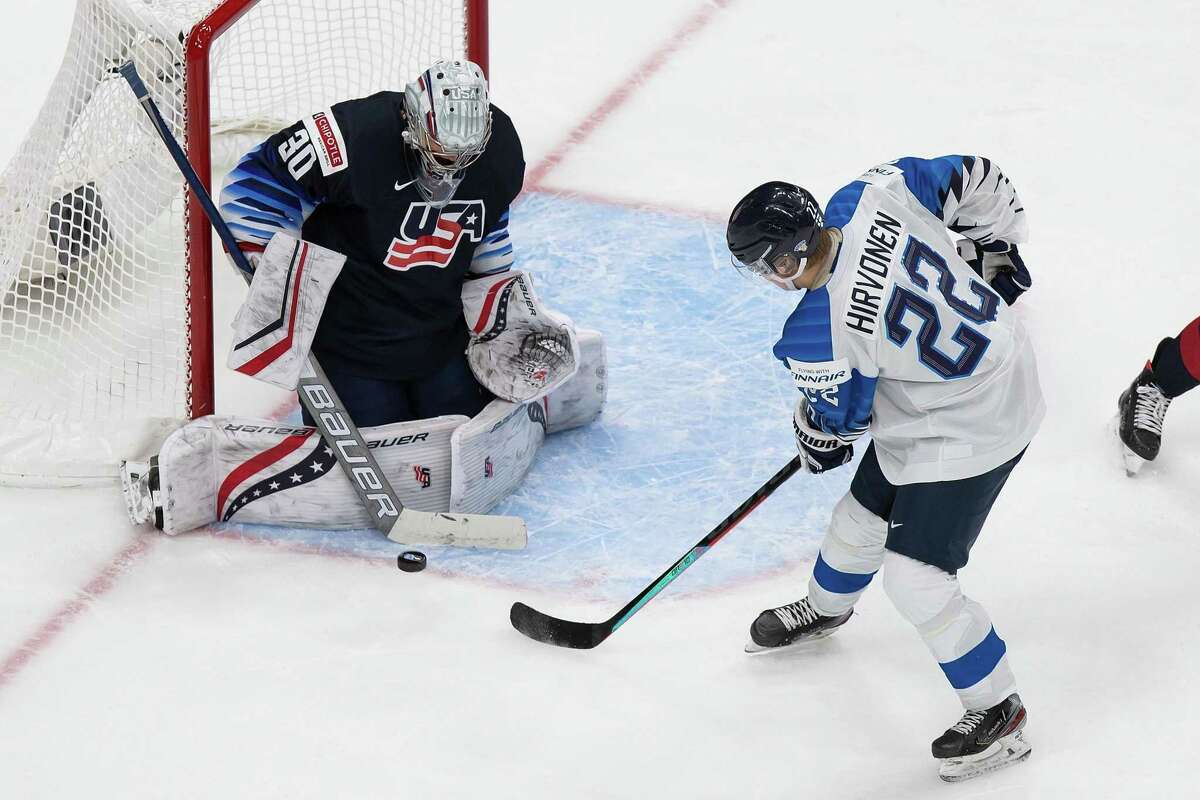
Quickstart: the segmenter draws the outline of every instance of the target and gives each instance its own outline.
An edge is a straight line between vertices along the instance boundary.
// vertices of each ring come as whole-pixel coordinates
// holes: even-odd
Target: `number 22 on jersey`
[[[903,256],[903,265],[913,286],[922,291],[918,292],[906,286],[895,285],[886,308],[885,321],[888,339],[901,349],[915,332],[917,353],[921,363],[943,379],[948,380],[971,375],[979,365],[991,341],[979,328],[996,320],[1000,298],[981,281],[971,279],[968,287],[975,298],[969,301],[954,295],[957,281],[943,257],[931,247],[910,235]],[[950,309],[962,319],[947,339],[958,346],[956,357],[948,354],[942,336],[943,327],[938,311],[938,304]],[[930,287],[930,277],[936,280]]]

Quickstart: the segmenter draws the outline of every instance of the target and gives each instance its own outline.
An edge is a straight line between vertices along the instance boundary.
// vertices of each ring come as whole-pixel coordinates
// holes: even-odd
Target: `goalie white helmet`
[[[482,155],[491,135],[492,121],[487,82],[481,68],[470,60],[437,61],[406,86],[404,105],[408,128],[404,134],[405,140],[419,155],[418,185],[427,199],[438,208],[450,200],[462,178],[461,172]]]

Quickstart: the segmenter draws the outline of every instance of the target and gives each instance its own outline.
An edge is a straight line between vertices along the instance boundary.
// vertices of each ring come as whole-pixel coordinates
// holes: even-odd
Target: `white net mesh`
[[[133,58],[163,115],[181,141],[210,132],[189,130],[184,68],[186,40],[193,27],[223,3],[198,0],[80,0],[65,60],[28,138],[0,177],[0,482],[72,483],[113,476],[117,460],[149,452],[164,434],[188,417],[194,377],[189,364],[191,319],[210,310],[188,305],[189,252],[182,177],[114,67]],[[216,41],[211,52],[211,112],[215,174],[259,140],[311,110],[383,89],[399,89],[433,59],[465,56],[465,19],[462,0],[261,0]]]

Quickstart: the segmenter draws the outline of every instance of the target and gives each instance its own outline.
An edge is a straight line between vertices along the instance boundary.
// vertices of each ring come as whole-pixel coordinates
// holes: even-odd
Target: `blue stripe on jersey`
[[[943,218],[944,201],[950,186],[956,175],[961,175],[965,170],[967,157],[959,155],[950,155],[931,159],[923,159],[911,157],[900,158],[892,162],[902,170],[905,183],[909,190],[925,208],[940,219]]]
[[[875,572],[864,574],[843,572],[830,566],[819,552],[813,571],[813,577],[820,587],[827,591],[837,594],[851,594],[862,590],[868,585],[874,576]]]
[[[491,232],[476,249],[473,255],[471,263],[468,269],[470,274],[477,275],[493,274],[504,271],[510,268],[514,262],[513,249],[506,226],[502,226]],[[507,225],[507,210],[500,218],[502,225]]]
[[[238,199],[246,198],[274,210],[284,210],[291,214],[298,215],[304,213],[305,201],[298,196],[288,192],[277,184],[267,182],[267,179],[249,175],[237,168],[228,175],[222,191],[223,195],[234,189]]]
[[[264,191],[273,192],[277,200],[282,203],[289,203],[299,210],[304,200],[315,205],[317,201],[309,197],[303,188],[291,176],[286,167],[264,143],[250,151],[241,158],[230,174],[232,178],[260,183]]]
[[[512,242],[506,239],[493,245],[481,246],[474,253],[473,260],[485,258],[493,258],[513,253]]]
[[[788,366],[787,359],[815,363],[834,361],[830,315],[830,302],[827,288],[807,292],[785,323],[781,337],[772,350],[775,357]],[[855,368],[849,381],[820,390],[806,390],[805,394],[815,423],[826,433],[841,435],[861,432],[869,426],[877,379],[864,376]]]
[[[819,289],[807,291],[785,323],[780,338],[773,348],[774,356],[786,365],[789,356],[797,361],[820,362],[833,360],[829,293],[825,287]]]
[[[1006,652],[1005,643],[998,636],[993,627],[982,641],[964,655],[952,661],[939,664],[951,684],[957,690],[966,689],[989,676]]]
[[[236,219],[227,219],[227,224],[237,241],[242,242],[251,242],[257,244],[265,245],[269,243],[270,239],[274,232],[257,226],[251,227],[240,224]],[[221,216],[226,217],[224,210]]]
[[[854,181],[836,192],[827,205],[824,217],[824,227],[844,227],[850,220],[856,210],[862,194],[867,184],[862,181]]]
[[[220,211],[238,240],[265,244],[277,232],[282,231],[298,237],[302,235],[302,225],[318,204],[289,176],[283,177],[278,170],[286,169],[272,157],[273,152],[263,143],[245,155],[228,175],[220,194]]]

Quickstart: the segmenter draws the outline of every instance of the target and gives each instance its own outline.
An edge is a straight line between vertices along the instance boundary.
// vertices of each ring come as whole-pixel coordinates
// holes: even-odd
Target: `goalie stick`
[[[406,544],[431,544],[508,549],[522,549],[528,540],[525,522],[518,517],[424,512],[404,507],[327,378],[315,356],[309,354],[308,368],[298,384],[298,394],[327,444],[331,445],[337,460],[374,522],[374,526],[391,540]],[[119,68],[204,210],[206,215],[241,272],[248,280],[253,271],[196,172],[167,126],[131,60]]]
[[[803,466],[803,457],[797,455],[694,546],[688,552],[624,607],[606,621],[598,623],[587,623],[565,620],[547,615],[519,602],[513,604],[510,613],[510,620],[514,628],[526,636],[540,642],[568,648],[589,649],[596,647],[619,628],[746,517],[764,500]]]

